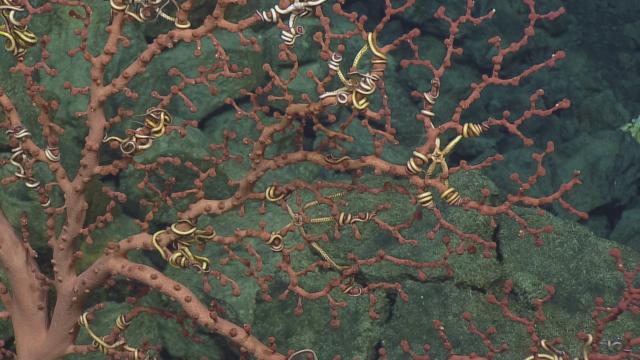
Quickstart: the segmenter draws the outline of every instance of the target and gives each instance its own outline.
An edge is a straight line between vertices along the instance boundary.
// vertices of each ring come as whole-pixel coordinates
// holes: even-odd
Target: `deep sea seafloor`
[[[450,162],[475,164],[498,153],[505,158],[487,169],[452,176],[451,181],[465,196],[489,187],[492,201],[504,201],[506,194],[518,191],[511,174],[517,171],[524,180],[536,171],[532,153],[543,151],[551,140],[556,150],[544,159],[545,174],[530,191],[533,197],[553,193],[579,169],[582,183],[562,199],[589,216],[581,220],[557,203],[537,209],[513,207],[532,226],[552,225],[554,232],[543,235],[544,244],[538,248],[529,236],[518,238],[519,224],[506,217],[498,217],[493,228],[483,216],[452,207],[442,209],[443,215],[465,232],[470,232],[498,243],[495,256],[453,256],[448,260],[456,275],[451,279],[439,272],[421,281],[414,270],[382,265],[365,269],[360,281],[401,282],[407,301],[397,291],[380,292],[373,306],[368,296],[345,298],[349,306],[338,309],[339,329],[328,326],[331,318],[327,300],[305,301],[303,315],[293,316],[297,298],[277,299],[287,288],[287,279],[277,271],[278,260],[267,250],[263,255],[265,274],[273,277],[270,302],[264,301],[255,280],[245,275],[243,266],[225,268],[223,272],[236,281],[242,293],[234,297],[232,287],[214,284],[212,294],[202,291],[202,276],[166,266],[164,273],[192,288],[208,303],[213,299],[236,324],[252,324],[252,333],[264,341],[274,335],[280,349],[315,349],[319,359],[381,359],[381,347],[389,359],[411,359],[402,349],[401,340],[408,339],[414,351],[423,354],[422,344],[429,343],[431,359],[444,360],[449,356],[434,320],[441,321],[456,354],[487,353],[481,337],[470,332],[462,314],[467,310],[481,331],[494,326],[493,345],[508,344],[509,349],[494,359],[525,360],[532,342],[525,326],[507,318],[500,307],[486,302],[490,293],[502,298],[502,284],[509,278],[515,286],[509,297],[512,312],[527,319],[536,316],[532,300],[546,295],[545,285],[554,285],[556,294],[544,306],[546,320],[535,327],[541,339],[563,338],[563,344],[555,346],[573,357],[581,356],[582,342],[575,335],[595,331],[591,314],[597,296],[614,305],[624,289],[622,276],[608,252],[618,246],[629,270],[640,263],[640,0],[535,0],[539,13],[563,6],[567,13],[552,22],[540,22],[530,43],[505,62],[503,74],[516,74],[562,49],[567,58],[526,78],[518,87],[489,88],[465,115],[470,122],[497,116],[507,109],[516,114],[528,108],[530,95],[541,87],[546,92],[541,102],[546,108],[567,97],[572,106],[547,117],[530,120],[520,129],[535,142],[530,148],[505,131],[492,131],[486,136],[461,143],[450,156]],[[496,8],[494,19],[462,29],[456,44],[464,50],[443,79],[436,113],[446,118],[480,75],[490,71],[492,51],[486,40],[499,33],[506,44],[520,36],[528,17],[521,0],[475,0],[478,14]],[[223,101],[225,97],[241,98],[239,90],[264,84],[257,71],[244,79],[224,79],[214,99],[206,92],[192,94],[195,103],[203,106],[195,115],[176,102],[170,109],[176,118],[199,120],[199,126],[183,141],[176,136],[157,143],[138,160],[153,161],[167,153],[191,162],[204,157],[211,138],[220,143],[224,131],[252,134],[246,123],[235,121],[235,110]],[[128,342],[139,345],[146,341],[160,346],[158,359],[239,359],[238,351],[223,338],[192,326],[191,322],[142,315],[127,331]],[[414,118],[421,104],[408,96],[411,90],[427,91],[431,74],[419,68],[403,69],[396,59],[412,55],[407,46],[393,55],[385,80],[389,98],[398,102],[392,118],[400,143],[384,156],[400,164],[425,137]],[[136,205],[144,194],[134,189],[143,176],[127,170],[116,178],[105,177],[92,183],[91,218],[100,214],[107,202],[99,190],[104,184],[128,193],[130,200],[120,208],[112,228],[97,231],[79,266],[84,268],[101,253],[107,241],[116,241],[137,231],[133,220],[146,214]],[[441,58],[447,27],[432,17],[443,3],[452,14],[464,7],[464,0],[420,0],[410,9],[394,16],[378,39],[381,45],[414,28],[422,30],[422,50]],[[349,230],[327,249],[337,255],[354,251],[366,257],[383,248],[390,254],[429,261],[428,247],[438,245],[425,239],[434,221],[425,215],[422,224],[413,224],[404,235],[426,242],[418,250],[392,247],[394,241],[376,228],[359,227],[363,240],[353,240]],[[229,56],[245,66],[260,70],[263,63],[278,61],[279,30],[262,24],[244,35],[256,37],[265,50],[259,55],[237,44],[237,37],[220,35],[220,42],[229,48]],[[266,215],[250,204],[241,218],[236,211],[209,220],[221,235],[239,228],[249,228],[262,221],[273,227],[291,221],[287,213],[272,205]],[[74,114],[87,104],[51,90],[50,97],[59,96],[61,105],[56,116],[68,128],[61,148],[70,163],[79,159],[79,146],[85,134]],[[124,299],[136,287],[121,280],[116,286],[94,294],[91,303],[103,302],[107,305],[93,324],[96,332],[107,333],[118,314],[129,308]],[[173,81],[153,74],[164,74],[169,67],[195,65],[190,51],[160,58],[135,85],[143,97],[155,89],[167,90]],[[326,68],[313,43],[305,45],[302,37],[296,45],[301,67],[299,78],[289,87],[293,93],[315,93],[315,84],[304,75],[308,69],[321,74]],[[0,186],[0,206],[17,227],[22,211],[38,212],[39,206],[20,185]],[[72,17],[58,13],[43,18],[51,23],[33,23],[33,31],[51,35],[50,53],[64,53],[69,46]],[[640,338],[640,315],[627,312],[605,329],[600,352],[617,352],[626,332]],[[296,179],[334,181],[349,179],[312,166],[296,166],[265,178],[259,186]],[[345,0],[344,9],[368,15],[368,24],[374,24],[383,16],[384,0]],[[242,169],[229,165],[218,168],[218,179],[210,183],[210,193],[220,198],[233,195],[226,181],[243,176]],[[0,53],[0,86],[9,94],[21,94],[20,77],[6,70],[14,61],[10,54]],[[84,74],[69,61],[59,59],[57,79],[41,78],[52,89],[61,88],[66,79],[81,82]],[[356,141],[346,145],[352,157],[371,152],[370,135],[363,129],[353,131]],[[129,28],[132,39],[148,41],[167,27],[161,23]],[[152,293],[144,299],[147,305],[180,311],[168,297]],[[191,22],[198,24],[216,1],[199,0]],[[11,349],[14,334],[8,321],[0,319],[0,339]],[[241,17],[274,2],[249,0],[247,8],[230,15]],[[165,265],[161,258],[140,252],[131,258],[159,267]],[[159,211],[156,227],[169,225],[175,210]],[[328,279],[319,275],[306,278],[308,288],[319,290]],[[210,246],[202,253],[213,260],[228,256],[223,249]],[[304,36],[311,37],[322,26],[309,16]],[[322,139],[310,130],[305,134],[305,146],[314,148]],[[0,138],[0,157],[9,158],[11,150],[4,134]],[[382,201],[365,197],[352,200],[365,209]],[[373,186],[393,178],[380,179],[370,172],[361,180]],[[108,1],[90,1],[96,13],[109,11]],[[115,71],[130,60],[123,54],[108,71]],[[396,208],[398,214],[414,212],[415,206],[407,203]],[[105,355],[97,353],[67,359],[103,359]],[[92,339],[81,330],[77,343],[90,344]],[[49,250],[44,240],[32,247],[46,254]],[[395,205],[398,198],[386,192],[381,199]],[[43,225],[47,219],[33,215],[31,226]],[[90,30],[106,26],[108,16],[96,16],[101,22]],[[182,180],[180,170],[172,169],[179,188]],[[287,151],[291,139],[283,137],[281,151]],[[0,178],[13,173],[6,167],[0,167]],[[373,321],[368,312],[373,307],[380,317]],[[114,100],[107,109],[115,113],[119,104]],[[20,99],[17,104],[27,109],[29,99]],[[275,71],[285,74],[288,64],[282,64]],[[301,261],[317,261],[312,254]],[[640,345],[631,350],[640,357]],[[632,283],[640,288],[640,275]],[[113,151],[106,159],[119,158]],[[247,248],[235,249],[243,256]],[[36,238],[44,232],[32,231]]]

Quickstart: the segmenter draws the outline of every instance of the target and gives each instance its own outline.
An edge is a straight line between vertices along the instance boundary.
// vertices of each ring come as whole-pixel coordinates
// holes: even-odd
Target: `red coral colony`
[[[527,134],[530,124],[544,120],[550,127],[571,103],[531,87],[531,79],[550,71],[566,56],[562,50],[526,57],[526,67],[514,62],[534,42],[536,31],[565,14],[565,8],[545,9],[535,0],[513,1],[520,30],[498,36],[490,24],[501,16],[484,1],[369,0],[49,0],[1,0],[2,72],[0,76],[0,125],[5,135],[0,141],[0,358],[30,360],[90,358],[137,359],[556,359],[605,360],[640,359],[637,317],[640,312],[639,268],[621,250],[605,243],[587,249],[584,231],[572,221],[588,217],[564,200],[581,181],[577,171],[560,180],[552,193],[535,190],[545,177],[555,145]],[[509,164],[495,146],[498,141],[517,143],[528,154],[509,178],[512,188],[499,190],[486,171]],[[564,213],[565,221],[550,215],[550,211]],[[607,260],[591,261],[590,252]]]

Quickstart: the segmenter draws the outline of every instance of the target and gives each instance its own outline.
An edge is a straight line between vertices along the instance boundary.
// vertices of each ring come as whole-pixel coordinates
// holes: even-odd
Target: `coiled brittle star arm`
[[[151,267],[133,262],[115,253],[102,263],[99,272],[114,273],[139,282],[157,290],[175,300],[189,316],[193,320],[201,326],[227,338],[238,347],[259,359],[270,360],[282,360],[286,359],[284,355],[278,353],[265,345],[244,328],[233,323],[210,311],[189,288]],[[89,274],[95,270],[88,268]]]
[[[296,38],[297,38],[304,34],[304,27],[297,25],[297,20],[302,17],[309,15],[314,7],[319,6],[326,2],[326,0],[314,0],[310,1],[294,0],[294,2],[290,3],[283,8],[278,4],[266,11],[257,11],[257,14],[263,22],[277,23],[281,16],[289,15],[288,24],[288,28],[281,31],[281,38],[287,46],[294,46]]]

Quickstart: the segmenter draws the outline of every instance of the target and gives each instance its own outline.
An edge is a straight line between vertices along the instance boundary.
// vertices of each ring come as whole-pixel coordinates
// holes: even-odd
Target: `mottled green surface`
[[[497,132],[461,143],[453,156],[473,163],[500,152],[506,159],[484,173],[461,172],[450,179],[462,195],[478,199],[481,188],[491,188],[491,202],[500,202],[515,186],[508,178],[513,171],[525,178],[535,171],[530,153],[540,151],[549,139],[556,140],[556,152],[546,161],[547,174],[531,192],[536,195],[549,194],[580,168],[584,184],[565,198],[592,217],[586,224],[599,236],[573,221],[516,207],[515,211],[536,227],[551,224],[555,232],[544,236],[545,246],[535,247],[531,238],[518,239],[519,226],[511,219],[500,217],[494,230],[487,218],[470,211],[439,205],[445,219],[462,230],[498,243],[498,256],[486,260],[479,254],[450,257],[456,276],[447,280],[441,271],[427,271],[427,282],[420,281],[415,270],[384,263],[361,270],[362,282],[400,282],[410,299],[406,304],[394,291],[377,291],[379,320],[369,319],[367,297],[352,298],[335,291],[334,299],[348,303],[346,309],[339,309],[340,329],[329,328],[330,311],[326,299],[304,302],[304,315],[294,317],[295,297],[279,300],[289,281],[277,267],[281,257],[255,238],[247,240],[261,254],[264,266],[260,276],[273,276],[270,286],[271,303],[264,301],[256,280],[245,276],[245,267],[236,262],[223,266],[218,261],[227,254],[218,246],[208,246],[203,253],[226,275],[236,281],[241,291],[239,296],[212,278],[212,293],[202,291],[202,277],[193,272],[168,268],[153,251],[135,252],[130,258],[156,267],[194,290],[206,305],[214,298],[226,311],[224,316],[238,324],[249,323],[260,340],[275,335],[279,350],[313,348],[323,360],[339,354],[345,358],[376,359],[376,349],[383,344],[391,359],[401,359],[399,340],[408,338],[416,351],[424,342],[432,344],[431,357],[441,359],[445,354],[431,321],[441,319],[457,353],[486,352],[479,339],[468,333],[460,315],[469,310],[480,328],[497,327],[494,344],[508,343],[511,350],[499,359],[523,359],[531,342],[524,328],[504,319],[499,308],[486,302],[487,293],[499,293],[505,278],[515,282],[511,309],[521,316],[532,317],[531,300],[544,295],[544,284],[554,284],[557,293],[546,307],[547,321],[538,329],[542,338],[564,337],[568,352],[577,356],[580,345],[574,334],[594,330],[590,315],[596,295],[613,304],[621,293],[622,281],[607,251],[620,245],[629,267],[640,262],[638,192],[640,145],[617,128],[629,121],[639,105],[624,105],[620,90],[602,83],[612,76],[600,72],[597,61],[578,43],[582,11],[572,13],[537,30],[537,38],[505,71],[512,73],[543,60],[554,50],[568,47],[569,59],[530,78],[516,92],[511,88],[489,90],[464,120],[475,122],[509,109],[516,113],[528,107],[528,98],[537,87],[545,87],[547,107],[567,96],[574,102],[571,109],[549,118],[532,120],[524,129],[537,143],[528,149],[515,139]],[[234,111],[222,103],[225,97],[239,98],[239,88],[252,89],[267,82],[260,65],[269,61],[280,76],[287,76],[290,66],[277,62],[278,30],[269,25],[260,25],[244,34],[256,37],[263,51],[257,54],[240,45],[237,34],[215,33],[233,62],[252,70],[248,76],[216,82],[220,94],[212,97],[205,86],[189,87],[185,92],[198,108],[194,114],[178,99],[167,108],[177,121],[198,119],[199,129],[189,128],[184,138],[175,133],[157,140],[152,148],[135,159],[149,164],[161,156],[176,156],[204,168],[208,144],[222,142],[224,129],[238,132],[238,139],[258,136],[253,121],[235,118]],[[83,119],[73,115],[86,109],[86,97],[71,97],[61,84],[69,80],[76,86],[88,85],[88,65],[78,56],[71,61],[65,52],[78,41],[70,32],[80,24],[63,10],[33,20],[33,32],[51,35],[49,63],[59,70],[59,77],[37,76],[48,89],[46,96],[61,103],[53,119],[67,129],[61,143],[62,163],[74,176],[86,130]],[[519,34],[524,13],[520,2],[502,0],[490,5],[498,10],[495,21],[464,31],[459,43],[466,51],[445,78],[436,110],[443,121],[480,75],[493,54],[485,40],[501,32],[507,42]],[[340,240],[332,239],[333,228],[325,225],[308,226],[309,233],[327,233],[332,241],[324,248],[340,262],[350,252],[369,258],[382,248],[389,255],[425,261],[438,259],[444,251],[441,239],[427,240],[424,234],[432,228],[435,220],[427,213],[402,235],[419,241],[417,246],[398,246],[398,241],[371,224],[358,225],[363,240],[355,240],[351,230],[345,229]],[[393,101],[393,122],[401,145],[387,146],[382,158],[402,165],[416,146],[424,141],[422,125],[414,120],[420,105],[407,95],[409,90],[428,90],[430,75],[421,68],[400,69],[398,55],[390,57],[386,88]],[[138,347],[146,336],[152,344],[162,344],[162,359],[235,359],[237,351],[223,339],[186,326],[203,341],[187,340],[176,321],[143,314],[125,334],[130,344]],[[103,252],[104,245],[140,231],[133,220],[147,214],[138,201],[156,195],[134,188],[144,175],[130,168],[116,179],[99,179],[90,185],[88,220],[102,213],[107,200],[99,190],[105,184],[127,193],[129,201],[116,209],[114,224],[93,234],[94,245],[81,247],[86,255],[78,265],[82,270]],[[164,75],[173,65],[193,76],[198,66],[210,63],[216,51],[205,41],[200,58],[193,57],[194,44],[181,44],[154,60],[146,73],[130,84],[141,97],[135,104],[120,94],[108,102],[106,112],[112,116],[120,105],[144,113],[153,89],[165,95],[175,80]],[[436,9],[439,3],[419,0],[416,6],[390,23],[380,38],[381,44],[417,25],[425,35],[418,41],[435,59],[442,55],[443,24],[425,25],[425,17]],[[1,187],[0,206],[15,225],[22,211],[29,214],[34,249],[46,255],[49,251],[44,240],[44,218],[34,195],[20,183]],[[259,203],[249,202],[242,218],[237,211],[200,220],[199,225],[213,225],[220,235],[231,235],[236,228],[255,228],[262,219],[272,232],[291,221],[285,210],[267,203],[267,215],[258,215]],[[404,222],[416,208],[405,195],[389,192],[377,196],[352,194],[345,198],[349,212],[368,211],[384,201],[394,206],[378,216],[392,225]],[[315,44],[307,40],[321,28],[316,19],[306,18],[306,36],[298,40],[295,49],[301,60],[300,76],[288,88],[294,93],[315,94],[314,84],[303,75],[309,70],[322,74],[327,66],[318,60]],[[0,86],[10,95],[28,128],[37,128],[36,115],[25,93],[21,77],[5,70],[14,60],[5,52],[0,52]],[[108,80],[121,69],[157,34],[171,28],[161,23],[147,25],[127,24],[125,33],[132,45],[118,53],[108,68]],[[90,304],[103,301],[106,305],[92,325],[96,332],[105,335],[119,313],[131,308],[122,302],[128,290],[123,279],[117,287],[95,293]],[[295,179],[352,181],[348,176],[333,174],[311,164],[300,164],[268,174],[255,185],[262,190],[275,181],[282,183]],[[235,192],[226,182],[242,178],[250,166],[247,160],[227,162],[216,168],[217,176],[204,183],[207,198],[224,199]],[[91,28],[90,49],[95,55],[107,34],[102,30],[109,18],[108,1],[91,1],[96,22]],[[625,24],[623,33],[629,48],[619,54],[630,76],[637,67],[638,21]],[[345,146],[353,157],[371,152],[371,137],[356,120],[346,131],[357,140]],[[626,332],[640,333],[637,320],[625,315],[604,333],[612,340]],[[186,209],[186,201],[177,201],[174,208],[162,208],[155,217],[154,231],[174,222],[177,211]],[[188,189],[195,177],[181,167],[166,166],[163,178],[176,177],[176,189]],[[303,287],[318,290],[337,274],[321,269],[303,278]],[[266,157],[295,149],[294,133],[277,136]],[[156,294],[145,297],[144,304],[180,311],[172,300]],[[309,249],[294,256],[293,265],[301,268],[318,259]],[[251,2],[246,11],[232,10],[232,16],[242,16],[271,5],[269,1]],[[407,184],[396,179],[366,175],[360,180],[363,184],[380,186],[385,181]],[[374,12],[379,3],[354,1],[350,10]],[[229,148],[232,154],[247,154],[251,147],[235,140]],[[138,119],[131,117],[109,131],[120,135]],[[0,320],[0,340],[12,337],[6,321]],[[104,163],[121,156],[108,148],[101,155]],[[0,135],[0,153],[8,158],[7,138]],[[211,8],[202,0],[193,14],[204,14]],[[0,167],[0,178],[13,173],[11,166]],[[245,246],[232,247],[239,256],[248,257]],[[40,180],[50,180],[44,168],[34,174]],[[78,343],[89,344],[90,338],[82,331]],[[478,13],[488,11],[488,5],[478,0]],[[290,233],[286,244],[295,244],[301,239]],[[59,205],[63,198],[54,190],[52,201]],[[350,55],[362,44],[348,42]],[[562,217],[569,217],[557,206],[550,210]],[[335,19],[334,28],[344,30],[346,24]],[[30,51],[27,62],[36,60],[38,51]],[[104,355],[96,354],[77,358],[102,359]],[[632,84],[631,80],[620,75],[621,84]],[[273,103],[274,110],[282,111],[283,103]],[[34,142],[43,143],[39,134],[34,131]],[[203,20],[196,15],[192,22],[196,26]],[[47,272],[47,256],[40,257]]]

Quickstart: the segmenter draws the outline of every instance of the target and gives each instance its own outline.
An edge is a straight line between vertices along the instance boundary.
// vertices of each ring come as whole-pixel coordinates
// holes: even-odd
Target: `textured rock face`
[[[537,197],[553,193],[577,168],[582,170],[583,185],[564,199],[592,216],[587,224],[599,237],[572,222],[551,216],[565,213],[557,203],[538,212],[515,206],[512,211],[536,229],[551,225],[554,231],[543,235],[544,246],[536,248],[530,236],[517,237],[521,228],[505,215],[494,220],[460,207],[449,207],[437,200],[442,216],[464,234],[472,234],[497,245],[494,257],[487,259],[458,232],[452,231],[451,255],[443,235],[428,238],[437,221],[430,213],[403,227],[418,206],[399,190],[377,195],[355,191],[339,202],[342,210],[355,214],[371,211],[384,202],[394,206],[377,214],[377,220],[397,226],[405,239],[420,239],[416,246],[398,246],[398,239],[371,223],[346,226],[338,233],[332,223],[306,226],[307,233],[332,239],[323,248],[340,264],[359,258],[393,257],[428,263],[447,253],[448,266],[437,264],[422,271],[387,261],[361,267],[355,280],[358,284],[385,283],[390,286],[372,296],[352,297],[338,290],[332,299],[300,300],[289,291],[290,278],[281,272],[282,256],[271,252],[261,237],[248,238],[234,246],[210,245],[200,253],[225,273],[204,276],[169,266],[151,246],[129,255],[129,259],[153,267],[192,290],[200,298],[214,303],[220,315],[237,324],[252,324],[252,333],[263,341],[274,335],[280,352],[301,348],[322,349],[320,357],[374,358],[382,346],[391,360],[407,357],[400,340],[411,339],[415,349],[430,342],[432,359],[448,356],[431,321],[439,318],[459,355],[485,351],[481,340],[468,332],[462,314],[469,310],[479,328],[497,327],[494,344],[509,343],[504,359],[524,358],[532,342],[525,328],[501,316],[501,308],[486,302],[487,293],[500,294],[505,279],[515,282],[510,307],[523,317],[533,318],[532,300],[546,296],[545,285],[554,283],[557,293],[545,309],[547,320],[539,330],[540,338],[565,337],[565,350],[577,355],[583,343],[574,337],[590,323],[594,297],[601,296],[610,303],[619,297],[624,284],[607,252],[621,242],[628,263],[638,263],[637,210],[640,146],[616,129],[638,111],[637,105],[621,104],[620,90],[610,87],[587,52],[569,50],[568,60],[523,82],[515,95],[512,88],[489,90],[470,112],[476,121],[499,116],[506,107],[518,113],[527,109],[530,94],[544,85],[549,108],[564,95],[572,99],[574,105],[565,112],[528,125],[523,131],[536,142],[533,148],[524,148],[520,140],[500,131],[461,143],[451,155],[453,165],[465,160],[472,165],[501,152],[506,160],[488,170],[456,172],[449,180],[462,195],[481,202],[483,189],[487,189],[487,204],[496,205],[505,201],[505,194],[519,191],[510,174],[517,171],[525,179],[536,170],[530,154],[543,150],[547,139],[556,140],[556,152],[548,159],[547,172],[531,193]],[[201,187],[207,199],[230,199],[254,164],[248,156],[254,145],[248,139],[258,139],[262,130],[231,106],[230,99],[245,107],[250,103],[245,92],[267,87],[272,78],[262,66],[271,63],[273,72],[285,80],[292,70],[289,63],[280,61],[280,30],[264,23],[243,33],[243,37],[254,38],[261,51],[256,52],[235,33],[217,32],[214,41],[204,41],[197,58],[193,44],[180,43],[157,59],[129,85],[139,96],[134,104],[122,93],[104,107],[111,117],[124,105],[133,112],[108,132],[123,137],[158,96],[170,93],[183,76],[194,77],[204,72],[209,83],[180,90],[193,106],[177,98],[167,107],[177,122],[197,120],[197,126],[159,138],[152,148],[134,157],[140,165],[155,164],[170,156],[180,160],[179,164],[167,164],[160,175],[131,167],[115,176],[97,176],[87,187],[87,225],[103,214],[111,199],[100,190],[107,186],[128,196],[114,211],[112,224],[91,234],[92,244],[79,245],[85,256],[76,265],[82,271],[105,253],[105,246],[139,232],[139,222],[153,212],[149,234],[169,226],[192,201],[137,186],[150,175],[152,183],[180,190],[192,188],[197,176],[184,168],[185,163],[216,172]],[[62,164],[75,176],[87,130],[76,113],[86,111],[87,99],[68,96],[63,83],[89,86],[89,64],[69,61],[66,52],[78,42],[72,32],[81,22],[66,10],[59,9],[32,26],[35,33],[47,32],[54,39],[48,49],[60,75],[40,79],[49,90],[47,96],[60,102],[54,119],[66,130],[61,139]],[[225,339],[194,325],[171,297],[154,293],[141,297],[137,304],[176,312],[176,316],[140,316],[126,331],[127,342],[133,346],[161,344],[160,359],[238,358],[239,350]],[[453,62],[456,69],[443,78],[436,119],[437,124],[449,121],[459,100],[469,94],[469,84],[489,72],[494,51],[486,40],[501,32],[505,45],[519,36],[527,12],[521,3],[503,0],[491,5],[499,10],[495,20],[463,31],[458,44],[465,52]],[[385,96],[394,102],[392,122],[398,144],[386,147],[379,157],[393,164],[405,164],[410,154],[425,141],[424,125],[415,119],[421,105],[408,94],[413,90],[427,91],[431,72],[419,67],[402,68],[400,59],[412,56],[406,45],[388,60]],[[220,235],[231,239],[239,229],[258,229],[271,233],[293,222],[285,206],[255,201],[225,214],[202,216],[198,226],[212,225]],[[443,57],[447,25],[432,18],[441,2],[420,1],[393,19],[378,40],[382,45],[417,26],[425,35],[415,42],[435,59]],[[579,46],[571,39],[585,24],[569,6],[567,25],[545,24],[536,29],[537,37],[504,71],[513,74],[545,59],[554,49]],[[15,183],[0,190],[0,204],[17,229],[21,213],[28,212],[34,250],[48,255],[45,215],[31,192]],[[302,75],[326,73],[327,62],[319,57],[313,36],[324,29],[315,17],[305,18],[305,39],[294,46],[300,73],[287,87],[293,97],[308,93],[315,102],[317,83]],[[124,301],[127,296],[139,296],[145,290],[118,276],[110,288],[96,290],[90,303],[103,302],[105,306],[91,326],[97,334],[108,334],[119,315],[132,307]],[[273,183],[351,182],[351,177],[306,162],[265,174],[255,185],[257,194]],[[168,30],[165,23],[127,25],[125,33],[131,44],[117,54],[105,72],[106,80],[114,77],[160,33]],[[273,137],[266,158],[300,149],[325,149],[327,137],[309,125],[300,127],[302,146],[294,131]],[[296,272],[314,266],[302,281],[305,288],[319,292],[339,276],[327,266],[315,265],[322,258],[309,248],[294,254],[293,264]],[[354,140],[340,145],[353,158],[370,154],[376,143],[371,133],[385,128],[378,124],[367,129],[358,117],[342,130]],[[100,53],[110,12],[108,2],[96,2],[89,46],[93,53]],[[345,9],[370,15],[366,27],[382,18],[383,2],[350,1]],[[7,94],[25,94],[20,75],[1,71],[0,85]],[[386,183],[401,183],[397,177],[367,173],[358,180],[363,187],[383,189]],[[239,19],[274,5],[269,1],[258,1],[245,8],[230,8],[228,19]],[[208,68],[214,58],[227,56],[237,65],[235,77],[218,77],[223,68]],[[33,128],[38,117],[27,96],[16,96],[15,104]],[[633,317],[624,318],[610,327],[610,335],[640,331]],[[192,22],[197,27],[214,6],[213,2],[195,1]],[[271,125],[288,109],[285,103],[273,101],[264,116]],[[619,51],[618,61],[631,71],[638,66],[631,49]],[[627,47],[637,47],[636,22],[623,26]],[[352,24],[332,14],[332,28],[336,33],[350,29]],[[309,192],[300,191],[300,200],[292,196],[286,203],[293,208],[314,198]],[[284,241],[291,247],[305,243],[296,227]],[[122,158],[116,148],[101,152],[102,164]],[[36,167],[33,174],[43,181],[54,181],[46,167]],[[170,199],[172,206],[155,207],[144,201],[154,198]],[[345,56],[353,57],[363,42],[351,39]],[[12,330],[0,319],[0,339],[10,340]],[[0,151],[7,159],[11,150],[6,137],[1,136]],[[311,210],[310,216],[326,216],[331,210],[326,206]],[[77,343],[90,345],[92,338],[81,330]],[[208,146],[226,142],[231,161],[222,151]],[[463,4],[446,5],[450,15],[463,10]],[[620,81],[629,84],[634,72],[626,70]],[[53,189],[52,200],[59,205],[65,199]],[[349,118],[349,109],[335,111],[339,119]],[[322,116],[320,124],[332,128],[340,127]],[[7,166],[0,168],[2,179],[14,172]],[[0,53],[0,63],[10,63],[9,54]],[[477,14],[490,10],[478,1]],[[335,315],[336,310],[341,326],[332,329]],[[76,357],[102,359],[101,353]],[[269,283],[269,302],[261,285]],[[48,266],[48,256],[38,259]]]

